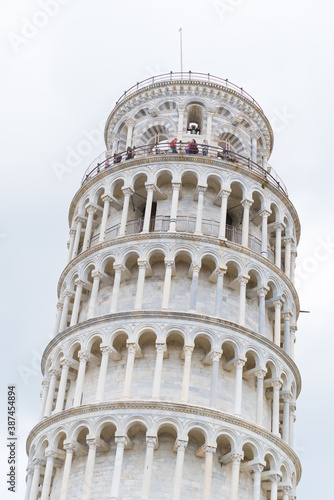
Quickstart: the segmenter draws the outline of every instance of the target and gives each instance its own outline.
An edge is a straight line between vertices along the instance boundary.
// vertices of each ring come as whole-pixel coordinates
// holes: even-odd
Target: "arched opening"
[[[187,108],[188,113],[187,116],[187,132],[192,135],[198,135],[202,133],[203,127],[203,106],[200,104],[190,104]]]
[[[184,345],[184,339],[180,332],[176,330],[173,330],[168,333],[166,340],[166,350],[163,362],[161,381],[160,398],[164,400],[180,401],[183,376],[183,363],[181,359]]]

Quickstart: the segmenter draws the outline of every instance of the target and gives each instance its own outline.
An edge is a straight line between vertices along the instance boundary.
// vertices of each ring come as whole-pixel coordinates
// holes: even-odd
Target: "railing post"
[[[191,71],[189,71],[189,80],[191,80]]]

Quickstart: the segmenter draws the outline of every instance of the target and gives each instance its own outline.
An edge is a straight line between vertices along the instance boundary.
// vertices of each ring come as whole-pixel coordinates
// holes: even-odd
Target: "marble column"
[[[43,418],[45,414],[45,408],[48,394],[49,388],[49,381],[45,378],[44,377],[42,382],[41,401],[40,410],[39,414],[38,421],[41,421]]]
[[[100,441],[100,437],[89,437],[89,434],[86,439],[86,442],[89,448],[86,464],[84,479],[83,486],[83,491],[81,500],[89,500],[90,498],[91,489],[93,478],[95,461],[96,455],[96,451]]]
[[[163,362],[164,353],[166,348],[166,344],[164,343],[156,343],[156,361],[154,375],[152,394],[152,398],[155,399],[159,399],[160,395],[161,378],[162,374]]]
[[[264,466],[260,464],[256,464],[252,467],[253,479],[253,500],[261,500],[261,474],[264,468]]]
[[[31,489],[34,471],[34,467],[32,466],[28,466],[27,471],[26,484],[26,488],[24,500],[29,500]]]
[[[287,355],[290,355],[290,349],[291,345],[290,338],[290,322],[292,315],[290,312],[285,312],[287,313],[283,313],[284,325],[284,339],[283,348]]]
[[[272,213],[266,210],[263,210],[260,214],[262,218],[262,222],[261,249],[261,255],[266,258],[268,258],[268,217]]]
[[[181,183],[178,183],[172,182],[172,187],[173,191],[172,193],[171,212],[170,217],[169,232],[175,232],[176,230],[177,215],[178,203],[180,191]]]
[[[266,374],[266,370],[259,369],[259,370],[255,372],[255,373],[257,380],[257,399],[256,397],[257,402],[256,407],[256,424],[262,426],[263,424],[263,411],[264,389],[264,378]]]
[[[65,291],[63,295],[64,297],[64,302],[63,306],[61,319],[59,328],[59,332],[60,332],[64,331],[67,327],[67,319],[69,308],[70,299],[74,296],[73,292],[67,291]]]
[[[192,312],[196,312],[197,291],[198,287],[199,274],[201,266],[194,264],[191,265],[192,275],[192,281],[190,291],[190,298],[189,311]]]
[[[88,206],[87,209],[88,215],[85,233],[84,238],[83,247],[82,251],[86,250],[90,247],[90,243],[92,231],[94,214],[96,213],[97,209],[96,207],[92,206]]]
[[[285,246],[285,273],[288,278],[290,278],[291,268],[291,247],[293,240],[292,238],[286,237],[288,238],[284,238]]]
[[[178,439],[175,444],[177,450],[176,467],[175,466],[174,482],[172,500],[180,500],[181,496],[181,491],[183,471],[184,461],[185,450],[187,445],[187,441]]]
[[[57,382],[58,376],[59,378],[60,373],[57,369],[53,368],[52,367],[49,371],[50,375],[51,375],[50,379],[50,383],[47,397],[44,414],[45,417],[49,417],[51,415],[53,403],[55,395],[55,390]]]
[[[103,401],[104,399],[104,391],[106,378],[107,374],[109,358],[111,353],[111,349],[108,345],[102,344],[101,343],[100,349],[102,354],[100,367],[98,380],[96,394],[96,399],[95,397],[96,402]]]
[[[80,241],[81,237],[82,227],[83,224],[86,220],[86,218],[80,215],[75,216],[76,228],[76,232],[74,244],[73,248],[72,261],[78,254]]]
[[[128,119],[125,123],[127,127],[127,133],[126,144],[126,148],[131,147],[132,145],[132,138],[135,121],[132,119]]]
[[[65,440],[63,447],[66,452],[66,456],[64,465],[63,470],[63,474],[60,493],[59,500],[67,500],[67,495],[71,470],[73,455],[77,448],[77,443],[73,441]]]
[[[235,393],[234,410],[234,414],[238,416],[241,416],[242,397],[242,384],[243,368],[245,364],[245,360],[239,358],[239,359],[236,360],[234,364],[236,369],[235,380]]]
[[[144,467],[143,480],[142,489],[141,500],[149,500],[151,483],[152,471],[154,451],[154,448],[156,444],[157,438],[148,436],[146,438],[146,453]]]
[[[249,216],[250,208],[253,203],[253,200],[244,199],[241,203],[242,206],[244,210],[243,210],[242,231],[242,246],[247,247],[248,247],[249,231]]]
[[[273,411],[272,420],[272,433],[277,436],[280,436],[279,431],[279,403],[280,393],[281,381],[279,380],[275,380],[271,382],[271,384],[273,388],[273,404],[272,413]]]
[[[271,486],[271,493],[270,500],[277,500],[278,496],[278,484],[280,480],[280,476],[277,474],[273,474],[270,476]]]
[[[106,228],[109,215],[110,205],[110,201],[111,203],[112,199],[109,195],[105,194],[101,198],[104,203],[103,207],[103,211],[101,224],[100,228],[99,243],[101,243],[105,241],[106,232]]]
[[[294,426],[296,419],[295,411],[296,409],[295,403],[291,402],[290,405],[290,415],[289,422],[290,420],[289,433],[289,444],[293,449],[294,447]]]
[[[224,240],[226,239],[226,225],[227,207],[227,203],[228,197],[232,190],[228,189],[222,189],[220,193],[221,198],[221,202],[220,219],[219,234],[218,238]]]
[[[274,343],[279,347],[280,347],[281,341],[281,316],[282,302],[279,300],[277,300],[273,302],[273,304],[275,308],[274,331]]]
[[[265,336],[265,298],[268,291],[268,287],[262,287],[256,291],[259,298],[259,332],[261,335]]]
[[[240,276],[239,279],[240,288],[239,303],[239,323],[242,327],[243,326],[245,325],[246,305],[246,286],[248,282],[249,278],[248,276]]]
[[[84,380],[87,362],[89,358],[89,353],[86,351],[80,350],[78,354],[79,360],[79,365],[76,383],[74,395],[73,407],[78,407],[81,403],[81,399],[83,390]]]
[[[169,300],[170,295],[171,283],[172,272],[174,264],[174,261],[170,260],[165,260],[165,275],[163,291],[162,304],[162,310],[168,310]]]
[[[183,130],[184,116],[185,108],[178,108],[178,128],[177,137],[178,141],[181,141],[183,136]]]
[[[34,459],[33,462],[34,466],[34,470],[30,491],[29,500],[37,500],[37,498],[39,487],[41,472],[41,468],[45,466],[45,461],[41,459]]]
[[[57,459],[57,452],[52,450],[48,447],[45,451],[46,462],[46,466],[45,470],[43,483],[41,496],[41,500],[47,500],[49,499],[51,483],[55,459]]]
[[[128,214],[130,197],[133,193],[132,189],[128,188],[122,188],[123,194],[124,192],[124,197],[122,213],[121,219],[120,228],[118,236],[121,237],[125,235],[127,219],[128,219]]]
[[[206,115],[207,115],[206,134],[207,144],[210,145],[211,143],[212,125],[212,119],[214,115],[214,112],[212,111],[207,111]]]
[[[219,377],[219,361],[222,355],[222,351],[214,351],[211,355],[212,362],[211,377],[210,399],[209,406],[212,408],[216,408],[217,402],[218,383]]]
[[[71,261],[73,253],[74,245],[75,241],[76,231],[75,229],[71,229],[70,232],[70,239],[68,251],[67,264]]]
[[[154,185],[152,184],[145,184],[147,195],[146,202],[144,219],[142,233],[148,233],[150,229],[151,214],[152,210],[152,206],[154,191]]]
[[[138,270],[137,285],[135,301],[134,309],[137,310],[141,310],[142,306],[143,297],[145,280],[146,271],[148,264],[146,260],[144,259],[138,259]]]
[[[291,264],[290,275],[290,279],[294,285],[295,282],[295,269],[296,263],[297,251],[294,247],[291,252]]]
[[[58,393],[55,410],[55,414],[63,410],[65,395],[67,382],[68,378],[69,370],[72,365],[72,361],[69,359],[63,358],[60,360],[61,370],[60,382],[59,384]]]
[[[194,234],[201,235],[202,233],[202,225],[203,211],[204,197],[204,193],[206,190],[206,186],[197,186],[198,199],[197,206],[196,225]]]
[[[224,276],[228,268],[224,267],[220,267],[218,268],[217,277],[216,289],[215,306],[215,316],[222,317],[223,294],[223,292]]]
[[[116,453],[114,462],[114,466],[112,482],[110,500],[119,500],[119,491],[121,475],[123,461],[124,449],[126,442],[126,437],[115,437],[116,446]]]
[[[243,455],[238,453],[234,453],[236,454],[231,455],[232,462],[231,479],[230,500],[238,500],[239,479],[240,471],[240,465],[242,458],[243,460]]]
[[[191,359],[194,346],[189,345],[185,345],[183,350],[184,352],[184,362],[183,377],[181,395],[181,402],[186,403],[188,402],[189,386],[190,381],[191,365]]]
[[[62,314],[64,304],[62,302],[58,302],[56,307],[57,307],[56,319],[55,323],[54,332],[54,336],[55,336],[59,333]]]
[[[127,343],[128,354],[127,359],[126,369],[125,373],[124,382],[123,394],[122,399],[126,399],[126,400],[130,398],[132,379],[133,374],[134,362],[137,348],[136,344],[132,343]]]
[[[121,274],[124,269],[122,265],[120,264],[114,264],[113,267],[115,274],[113,287],[111,304],[110,313],[115,313],[117,312],[117,308],[119,292],[121,280]]]
[[[210,500],[211,490],[212,477],[213,461],[213,456],[216,451],[216,447],[206,445],[202,447],[205,454],[204,480],[203,483],[203,491],[202,500]]]
[[[281,261],[282,233],[284,226],[282,223],[278,222],[279,223],[275,223],[274,227],[276,232],[275,241],[276,239],[275,248],[275,265],[280,268],[281,268]]]
[[[83,288],[86,283],[82,280],[78,279],[75,282],[76,287],[73,308],[71,317],[70,326],[73,326],[77,324],[78,320],[80,307],[81,303],[81,299]]]
[[[290,440],[289,438],[290,424],[290,407],[291,395],[290,393],[286,393],[282,395],[283,403],[283,433],[282,437],[285,442],[289,444]]]
[[[90,297],[88,310],[87,319],[92,319],[95,315],[96,306],[100,282],[103,278],[104,277],[102,273],[96,270],[95,270],[93,271],[92,271],[91,275],[93,279],[93,283]]]

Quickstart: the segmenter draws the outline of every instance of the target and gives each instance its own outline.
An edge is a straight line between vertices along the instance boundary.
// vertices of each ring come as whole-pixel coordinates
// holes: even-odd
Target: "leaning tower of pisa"
[[[45,349],[42,360],[43,376],[39,420],[27,439],[28,466],[26,500],[137,500],[287,500],[296,498],[296,488],[301,476],[301,464],[294,450],[295,405],[301,388],[300,374],[294,362],[294,342],[300,303],[294,286],[294,266],[300,231],[299,218],[282,181],[268,163],[273,145],[273,131],[260,105],[241,88],[211,74],[169,73],[136,84],[122,95],[109,115],[105,129],[106,151],[89,167],[70,205],[68,259],[58,283],[58,301],[54,338]]]

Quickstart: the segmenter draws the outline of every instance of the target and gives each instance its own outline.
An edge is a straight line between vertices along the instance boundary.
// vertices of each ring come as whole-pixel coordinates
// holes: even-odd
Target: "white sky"
[[[0,45],[1,57],[1,171],[0,270],[2,281],[0,301],[2,319],[0,453],[0,498],[23,499],[26,462],[25,439],[37,420],[41,379],[39,360],[54,325],[57,280],[65,264],[68,233],[67,216],[69,205],[88,163],[105,149],[101,140],[92,146],[90,155],[78,157],[77,164],[59,180],[54,173],[54,162],[66,163],[67,148],[80,149],[80,142],[107,117],[121,92],[150,75],[180,70],[178,28],[183,27],[184,49],[184,69],[209,73],[226,78],[243,87],[259,102],[274,125],[275,147],[270,162],[284,181],[302,222],[302,236],[298,255],[299,291],[302,309],[311,310],[311,314],[301,314],[297,332],[296,359],[303,377],[303,390],[297,405],[296,448],[303,464],[303,477],[298,490],[299,500],[332,499],[333,449],[333,328],[329,320],[333,307],[334,249],[332,169],[330,151],[333,141],[332,121],[333,103],[333,6],[329,1],[293,0],[171,0],[164,4],[148,0],[119,2],[76,0],[59,0],[57,13],[41,16],[41,7],[47,0],[2,0],[0,9],[1,29]],[[6,491],[6,383],[16,383],[18,395],[19,490],[15,495]],[[42,27],[26,28],[32,20]]]

